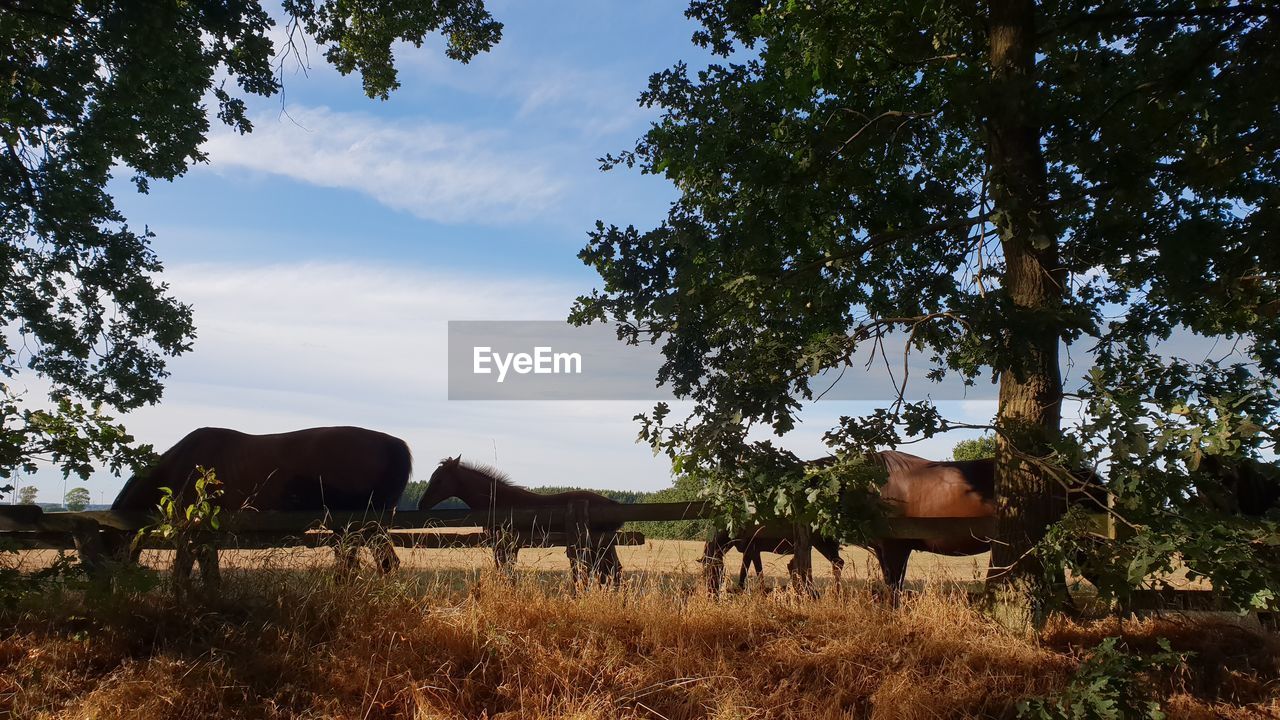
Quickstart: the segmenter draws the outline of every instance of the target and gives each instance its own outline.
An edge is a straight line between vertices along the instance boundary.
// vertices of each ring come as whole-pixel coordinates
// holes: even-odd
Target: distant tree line
[[[657,491],[636,491],[557,486],[530,488],[534,492],[542,494],[552,494],[576,490],[590,490],[623,504],[692,501],[699,499],[699,489],[695,480],[688,478],[679,478],[672,487]],[[642,522],[628,523],[623,530],[642,532],[649,538],[700,540],[706,536],[707,521],[689,520],[672,522]],[[415,508],[426,489],[426,481],[411,481],[402,496],[399,507],[405,509]],[[437,505],[435,509],[461,509],[468,506],[456,498],[450,498]]]

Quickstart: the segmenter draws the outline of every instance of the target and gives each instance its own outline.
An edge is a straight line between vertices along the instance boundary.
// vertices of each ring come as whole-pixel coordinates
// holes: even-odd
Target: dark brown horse
[[[418,505],[418,510],[428,510],[445,500],[456,496],[474,510],[510,509],[565,508],[570,502],[585,500],[595,505],[618,505],[615,501],[592,491],[571,491],[553,494],[540,494],[516,485],[502,471],[483,465],[462,462],[460,457],[444,459],[432,475]],[[620,581],[621,567],[612,538],[621,527],[621,523],[591,523],[592,533],[609,539],[601,548],[579,548],[571,544],[567,547],[566,554],[570,561],[575,584],[585,581],[593,568],[601,584],[616,584]],[[519,545],[500,537],[495,540],[495,562],[500,572],[509,573],[517,560]],[[536,523],[529,526],[504,529],[510,532],[531,534],[557,532],[564,529]]]
[[[1195,474],[1197,495],[1203,504],[1220,512],[1243,515],[1247,517],[1260,517],[1280,507],[1280,464],[1272,463],[1245,457],[1224,459],[1218,456],[1206,455],[1201,461]]]
[[[115,510],[153,511],[160,498],[160,487],[170,487],[183,503],[191,501],[197,465],[215,471],[224,491],[218,503],[226,512],[248,509],[267,511],[384,511],[394,509],[408,482],[412,461],[409,449],[403,440],[383,433],[356,427],[323,427],[276,434],[252,435],[224,428],[201,428],[193,431],[164,453],[146,473],[130,478],[111,506]],[[383,572],[397,568],[398,560],[388,538],[372,548]],[[201,558],[201,573],[216,572],[216,554]],[[338,555],[349,564],[354,562],[354,548],[347,546]],[[214,568],[205,567],[210,560]]]
[[[783,555],[794,554],[794,536],[763,526],[752,526],[734,535],[726,529],[719,530],[706,542],[702,559],[708,591],[718,595],[722,581],[724,553],[730,549],[736,549],[743,553],[737,588],[743,590],[751,565],[755,568],[757,576],[762,576],[762,553],[767,552]],[[833,539],[814,535],[810,544],[831,562],[835,585],[839,586],[844,563],[840,555],[840,543]],[[793,558],[788,565],[790,570],[794,562]]]

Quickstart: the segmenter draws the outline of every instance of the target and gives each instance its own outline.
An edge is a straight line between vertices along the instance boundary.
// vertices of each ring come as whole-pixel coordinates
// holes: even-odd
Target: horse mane
[[[457,461],[459,467],[475,472],[484,476],[493,483],[502,487],[520,490],[528,490],[512,480],[508,474],[492,465],[467,461]]]

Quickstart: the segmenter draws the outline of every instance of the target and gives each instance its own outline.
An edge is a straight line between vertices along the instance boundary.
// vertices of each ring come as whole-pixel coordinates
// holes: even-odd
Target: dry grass
[[[1186,668],[1154,680],[1172,717],[1267,717],[1277,712],[1278,644],[1236,625],[1168,620],[1055,624],[1039,644],[997,628],[935,582],[897,611],[877,601],[863,582],[815,601],[763,590],[716,601],[704,597],[679,544],[648,560],[633,555],[625,589],[574,594],[565,582],[563,551],[525,551],[514,587],[487,572],[484,554],[462,551],[409,553],[406,571],[391,577],[338,578],[331,570],[331,554],[290,551],[237,556],[229,563],[223,596],[197,608],[177,608],[161,590],[137,591],[90,603],[77,589],[33,600],[0,616],[0,716],[66,718],[665,718],[1010,717],[1019,698],[1060,690],[1077,665],[1079,652],[1109,635],[1123,635],[1136,647],[1152,646],[1161,635],[1196,654]]]
[[[701,570],[698,561],[703,552],[703,542],[672,540],[650,540],[644,545],[618,548],[620,559],[628,574],[641,580],[653,574],[687,573],[698,574]],[[989,555],[950,557],[928,554],[915,554],[909,567],[908,581],[920,586],[930,582],[961,583],[981,580],[985,575]],[[332,551],[326,548],[296,548],[284,552],[277,550],[224,550],[221,554],[223,567],[261,569],[265,567],[328,569],[335,560]],[[493,567],[493,552],[486,548],[416,549],[397,549],[404,569],[411,571],[458,570],[476,573]],[[525,548],[520,551],[517,569],[523,571],[563,572],[568,566],[564,548]],[[846,563],[845,576],[855,578],[879,578],[879,570],[873,556],[863,548],[848,546],[841,551]],[[778,585],[787,579],[787,556],[764,554],[765,585]],[[28,551],[20,555],[23,568],[32,569],[48,565],[58,554],[54,551]],[[167,568],[172,563],[172,552],[155,550],[144,552],[143,564],[159,569]],[[813,567],[815,578],[831,578],[831,566],[815,552]],[[735,577],[742,555],[731,549],[725,556],[726,573]]]

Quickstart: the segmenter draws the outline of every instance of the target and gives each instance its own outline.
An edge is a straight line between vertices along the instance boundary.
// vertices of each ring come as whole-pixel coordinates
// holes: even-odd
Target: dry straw
[[[817,601],[769,588],[781,584],[779,569],[745,593],[714,600],[704,595],[691,555],[679,546],[654,543],[633,553],[622,590],[575,592],[568,584],[563,550],[526,551],[513,584],[489,570],[484,554],[471,550],[409,552],[404,570],[391,576],[336,574],[326,550],[229,553],[223,595],[199,605],[177,607],[162,589],[132,591],[92,602],[76,589],[30,601],[5,615],[0,631],[0,717],[101,718],[669,718],[860,718],[1012,717],[1019,699],[1053,693],[1067,684],[1082,650],[1118,633],[1139,648],[1164,635],[1196,653],[1188,667],[1154,679],[1172,717],[1264,717],[1276,710],[1277,646],[1235,624],[1154,620],[1055,624],[1039,643],[1009,634],[970,609],[954,581],[916,581],[917,592],[897,611],[878,600],[864,574],[837,593],[827,583]]]

